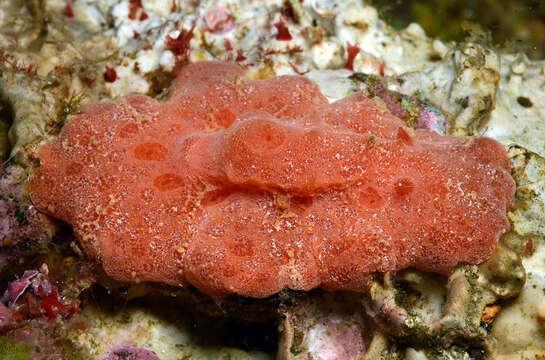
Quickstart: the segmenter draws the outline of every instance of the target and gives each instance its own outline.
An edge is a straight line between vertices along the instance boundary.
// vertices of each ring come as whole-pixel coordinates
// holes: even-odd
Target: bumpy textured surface
[[[464,139],[439,135],[429,130],[410,130],[381,103],[358,93],[330,105],[314,83],[302,77],[284,76],[262,81],[249,81],[239,67],[223,63],[203,62],[185,66],[176,80],[168,101],[162,104],[146,96],[130,96],[113,103],[99,103],[87,107],[64,127],[58,139],[41,147],[39,154],[41,163],[29,183],[32,201],[41,210],[70,223],[87,253],[101,262],[107,273],[120,281],[151,281],[177,285],[191,284],[211,295],[238,294],[263,298],[286,288],[309,290],[314,287],[366,291],[372,273],[411,268],[448,274],[458,262],[480,263],[489,257],[499,236],[509,227],[505,214],[513,202],[514,186],[506,151],[493,140],[482,138]]]

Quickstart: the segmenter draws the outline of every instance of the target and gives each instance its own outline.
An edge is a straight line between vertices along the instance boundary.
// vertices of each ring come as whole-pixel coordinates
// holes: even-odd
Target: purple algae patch
[[[153,351],[145,349],[129,346],[123,346],[117,348],[113,350],[106,356],[100,360],[161,360]]]

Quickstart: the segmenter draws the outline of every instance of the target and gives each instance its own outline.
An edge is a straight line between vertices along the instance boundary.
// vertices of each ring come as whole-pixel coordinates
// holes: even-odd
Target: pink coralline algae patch
[[[234,28],[234,24],[233,17],[230,11],[222,8],[218,8],[210,11],[205,15],[205,19],[207,30],[213,33],[217,33],[222,34],[230,31]]]
[[[239,67],[225,63],[201,62],[186,66],[175,80],[169,99],[164,104],[146,96],[129,96],[112,103],[100,103],[88,106],[62,129],[60,136],[39,149],[40,164],[28,184],[36,208],[71,224],[87,254],[101,263],[107,273],[119,281],[149,281],[181,286],[191,284],[210,295],[238,294],[263,298],[286,288],[305,290],[316,288],[367,291],[372,273],[411,268],[447,274],[460,262],[475,263],[486,261],[508,224],[505,213],[513,203],[515,188],[506,151],[495,141],[484,138],[460,138],[440,135],[427,129],[411,130],[381,102],[358,93],[330,105],[315,84],[301,76],[283,76],[261,81],[250,81]]]

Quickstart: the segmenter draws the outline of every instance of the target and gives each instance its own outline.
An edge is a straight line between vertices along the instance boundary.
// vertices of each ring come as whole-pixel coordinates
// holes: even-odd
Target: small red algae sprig
[[[48,278],[48,266],[44,263],[39,270],[26,270],[20,278],[9,283],[7,288],[1,300],[13,314],[13,318],[17,321],[45,316],[52,321],[59,315],[64,318],[74,315],[79,309],[79,299],[74,299],[69,303],[65,303],[61,302],[57,287],[50,282]]]
[[[348,41],[346,49],[347,53],[347,61],[345,67],[345,69],[352,71],[353,71],[353,64],[356,57],[360,51],[360,49],[357,45],[353,45],[349,42]],[[380,76],[384,76],[382,72]]]
[[[116,101],[89,105],[63,128],[58,138],[39,148],[40,165],[34,172],[29,183],[31,198],[38,209],[71,224],[87,255],[101,263],[107,273],[118,281],[150,281],[182,286],[190,284],[211,295],[237,294],[265,298],[285,288],[304,290],[316,288],[366,291],[373,273],[414,268],[448,275],[459,262],[475,264],[488,260],[500,235],[508,229],[506,213],[513,203],[515,186],[510,174],[510,163],[504,148],[492,139],[442,136],[429,129],[413,130],[388,110],[384,103],[358,93],[330,104],[312,81],[300,76],[283,76],[261,81],[248,80],[240,67],[226,63],[198,62],[182,68],[165,103],[142,95],[129,96]]]
[[[273,25],[276,27],[277,31],[276,39],[280,41],[288,41],[292,40],[292,36],[289,30],[289,29],[285,23],[281,21],[278,22]]]
[[[173,52],[177,56],[182,56],[187,57],[189,52],[190,46],[190,42],[193,36],[195,25],[193,25],[189,30],[182,29],[180,30],[178,36],[174,38],[167,34],[165,41],[167,48]]]
[[[190,42],[194,35],[195,25],[188,29],[181,29],[176,37],[172,37],[168,34],[165,39],[165,44],[168,49],[174,54],[176,58],[175,62],[176,66],[174,67],[177,69],[187,63],[188,61],[190,50]]]
[[[74,16],[72,0],[67,0],[65,6],[65,13],[68,18],[74,18]]]
[[[104,78],[106,82],[115,82],[117,78],[117,70],[116,72],[115,68],[111,68],[107,66],[105,68]]]
[[[143,21],[149,18],[149,17],[146,12],[143,11],[143,7],[142,2],[141,0],[130,0],[129,3],[129,16],[128,14],[129,19],[134,20],[136,19],[138,12],[139,16],[138,20]]]

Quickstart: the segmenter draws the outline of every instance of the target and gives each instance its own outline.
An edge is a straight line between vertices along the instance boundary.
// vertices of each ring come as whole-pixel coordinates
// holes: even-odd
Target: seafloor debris
[[[36,209],[30,202],[24,183],[26,181],[27,173],[22,167],[14,166],[5,166],[0,163],[0,251],[3,256],[11,256],[23,253],[34,253],[42,251],[54,232],[55,227],[47,217],[37,211]],[[5,265],[5,261],[0,260],[0,269]],[[6,252],[9,248],[9,254]]]
[[[368,353],[373,351],[372,340],[374,332],[372,325],[362,310],[360,302],[361,294],[335,292],[323,293],[312,292],[299,296],[293,296],[288,300],[289,304],[279,307],[283,318],[280,328],[281,337],[278,350],[278,359],[285,360],[306,359],[310,358],[355,360],[360,359]]]
[[[146,349],[138,348],[130,346],[124,346],[116,349],[106,356],[101,359],[104,360],[161,360],[154,352]]]
[[[0,330],[5,337],[0,337],[0,358],[4,359],[7,355],[13,355],[7,349],[16,348],[29,359],[45,358],[64,359],[85,359],[90,357],[80,357],[85,354],[85,349],[76,349],[67,338],[72,332],[84,330],[88,323],[79,316],[82,292],[88,289],[96,280],[96,271],[84,261],[68,257],[61,258],[58,254],[51,252],[42,257],[49,262],[41,264],[38,269],[25,270],[20,276],[10,281],[0,301]],[[13,263],[12,268],[19,269],[22,265]],[[12,269],[11,272],[18,272]]]
[[[47,264],[42,264],[40,271],[36,270],[26,270],[20,279],[15,280],[10,283],[1,300],[13,312],[12,317],[17,321],[44,316],[54,320],[59,314],[62,317],[68,317],[73,315],[78,311],[80,302],[77,298],[73,298],[71,302],[65,303],[58,291],[58,287],[52,284],[48,278],[49,270]]]
[[[524,283],[525,273],[519,256],[508,247],[504,238],[488,261],[479,266],[460,265],[448,279],[439,275],[410,270],[395,273],[387,273],[376,278],[367,294],[314,292],[289,296],[279,311],[283,317],[278,353],[278,359],[293,360],[313,358],[330,359],[363,359],[367,360],[397,358],[413,359],[412,353],[421,353],[429,358],[448,358],[456,353],[463,358],[479,358],[496,355],[497,345],[489,332],[500,308],[496,301],[518,295]],[[405,349],[395,343],[412,346]],[[356,306],[363,301],[364,307]]]
[[[201,62],[186,67],[177,78],[169,100],[163,105],[145,96],[128,97],[117,103],[92,104],[65,126],[59,138],[40,149],[40,166],[29,183],[33,201],[41,210],[69,222],[89,255],[101,261],[107,273],[120,281],[155,281],[175,285],[192,284],[203,291],[214,295],[233,293],[256,297],[266,297],[286,287],[306,290],[321,286],[328,289],[367,290],[371,274],[410,267],[447,274],[460,262],[479,263],[489,258],[499,236],[508,228],[505,213],[513,202],[514,186],[505,149],[490,139],[459,139],[422,129],[414,131],[374,101],[360,94],[329,104],[313,83],[301,77],[281,77],[259,82],[247,80],[239,67],[223,63]]]
[[[363,85],[362,90],[369,96],[375,96],[382,99],[390,112],[404,121],[406,125],[414,129],[428,129],[444,135],[449,133],[451,125],[451,119],[438,109],[427,103],[415,97],[406,95],[392,90],[388,90],[386,81],[374,75],[370,75],[362,73],[354,73],[347,77],[359,85]]]

